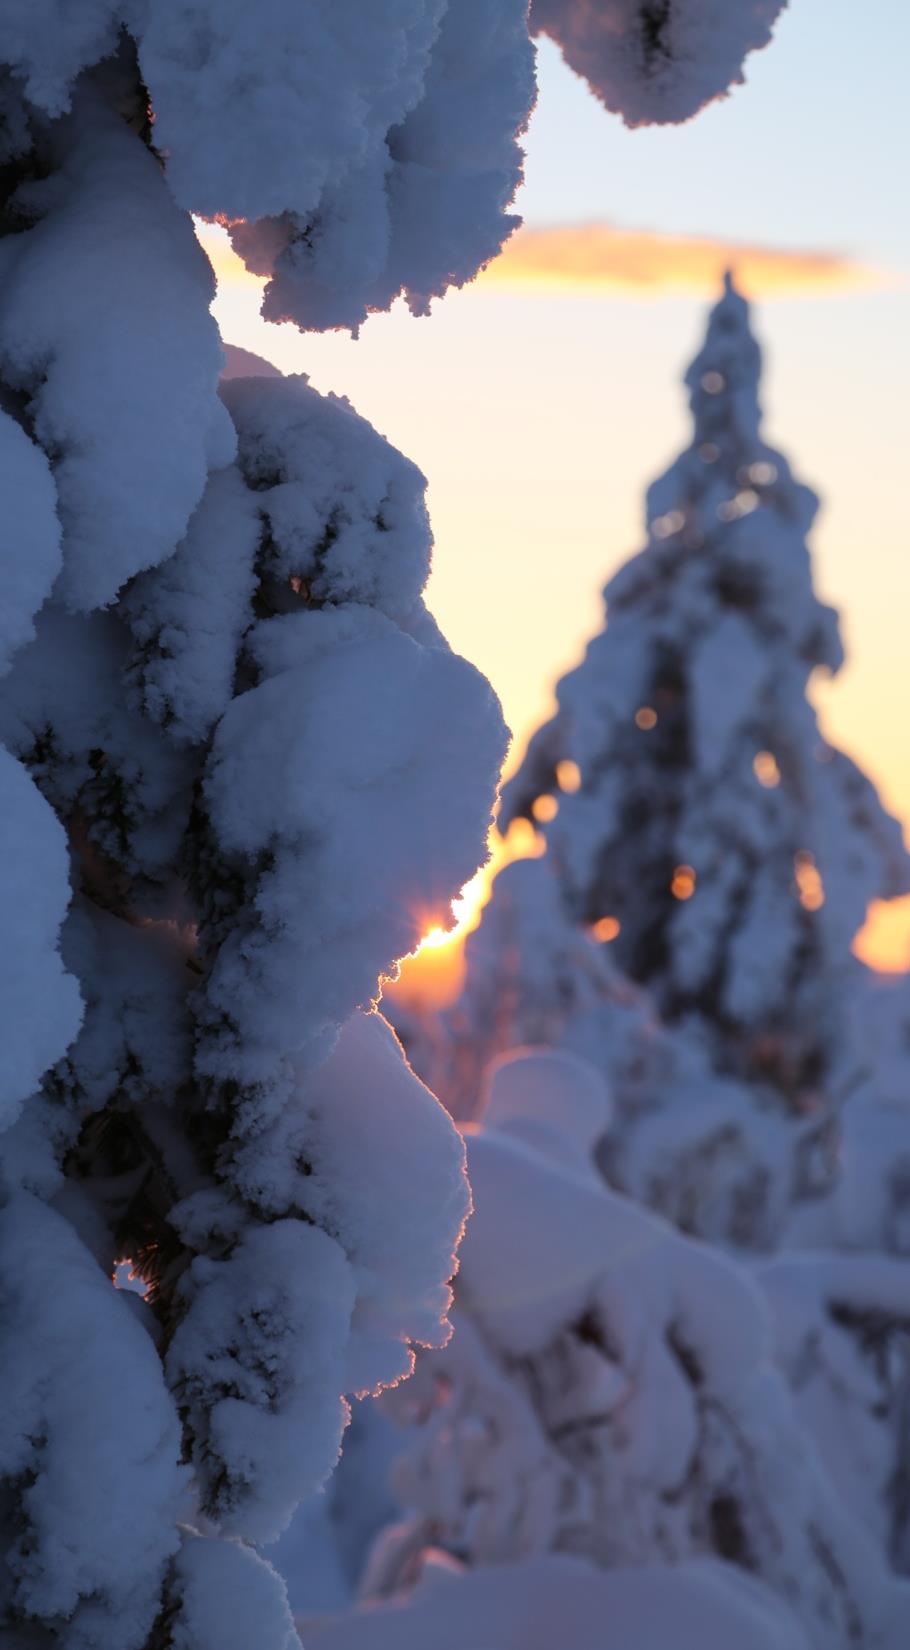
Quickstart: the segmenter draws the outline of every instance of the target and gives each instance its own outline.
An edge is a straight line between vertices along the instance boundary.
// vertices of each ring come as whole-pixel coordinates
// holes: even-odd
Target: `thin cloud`
[[[479,279],[483,287],[549,294],[635,293],[641,295],[692,293],[709,296],[716,292],[725,270],[732,269],[740,288],[752,297],[792,296],[879,290],[899,284],[894,275],[833,253],[771,248],[702,236],[689,236],[618,228],[605,222],[543,228],[524,226],[507,243],[501,255],[490,264]]]
[[[625,295],[652,296],[689,293],[708,298],[717,293],[724,271],[731,268],[742,291],[755,298],[831,295],[892,289],[902,284],[899,275],[831,252],[771,248],[704,236],[688,236],[619,228],[603,222],[575,225],[520,228],[473,284],[483,289],[554,296],[621,293]],[[263,279],[247,272],[222,227],[197,221],[196,232],[212,263],[220,288],[263,287]]]

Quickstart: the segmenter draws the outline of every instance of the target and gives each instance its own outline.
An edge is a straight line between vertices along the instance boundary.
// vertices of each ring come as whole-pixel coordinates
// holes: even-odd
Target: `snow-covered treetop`
[[[607,108],[621,114],[628,126],[684,121],[744,79],[742,64],[749,52],[767,45],[775,22],[787,0],[598,0],[532,0],[532,27],[557,41],[571,67],[586,77]]]
[[[620,569],[606,587],[607,622],[579,665],[557,686],[558,714],[534,736],[522,765],[504,792],[501,826],[525,816],[542,830],[572,920],[596,930],[610,918],[613,954],[628,974],[655,990],[660,1008],[671,1015],[704,1014],[725,1035],[732,1025],[755,1029],[757,1063],[774,1071],[788,1090],[817,1083],[827,1060],[819,1027],[833,1014],[833,978],[849,965],[849,947],[872,899],[892,897],[906,889],[910,867],[898,823],[885,813],[872,785],[851,760],[822,739],[805,689],[815,668],[837,671],[843,658],[836,613],[817,599],[805,536],[817,509],[815,494],[794,479],[786,459],[762,440],[759,398],[760,351],[750,329],[748,307],[729,277],[687,378],[694,424],[692,443],[647,492],[647,546]]]

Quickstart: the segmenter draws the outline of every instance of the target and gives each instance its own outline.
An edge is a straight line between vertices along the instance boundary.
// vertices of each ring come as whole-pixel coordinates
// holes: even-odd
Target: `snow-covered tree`
[[[458,1119],[470,1119],[482,1108],[485,1071],[498,1054],[525,1044],[566,1047],[589,1058],[607,1073],[621,1106],[658,1086],[667,1040],[643,993],[611,965],[609,950],[568,919],[549,858],[513,860],[498,873],[481,925],[465,939],[465,984],[453,1008],[441,1013],[393,1001],[388,1009],[413,1066]]]
[[[464,52],[441,64],[443,3],[272,6],[255,18],[240,6],[15,5],[1,20],[4,232],[0,245],[0,457],[5,481],[2,661],[4,966],[0,1248],[4,1347],[2,1637],[12,1645],[284,1650],[295,1638],[281,1583],[248,1545],[274,1536],[336,1460],[349,1394],[407,1374],[412,1344],[444,1337],[448,1274],[468,1202],[461,1144],[442,1110],[409,1072],[388,1029],[370,1009],[380,975],[416,942],[426,906],[449,899],[480,858],[505,732],[488,685],[447,647],[421,605],[431,546],[420,475],[343,401],[318,396],[302,378],[252,377],[217,388],[224,357],[209,310],[214,284],[188,212],[262,221],[274,209],[307,211],[373,155],[377,201],[386,201],[385,135],[447,84],[454,196],[444,199],[399,254],[399,284],[454,272],[444,238],[458,239],[463,279],[498,247],[520,162],[516,139],[533,97],[532,53],[520,4],[452,20]],[[375,200],[348,217],[347,269],[353,285],[373,284]],[[461,156],[455,128],[470,64],[485,77],[486,124]],[[111,1274],[128,1257],[148,1298],[114,1291]],[[460,816],[448,826],[438,802],[453,786]]]
[[[553,814],[541,826],[571,920],[598,933],[608,924],[612,953],[622,971],[648,987],[662,1016],[698,1031],[721,1070],[769,1088],[796,1112],[817,1109],[841,1054],[839,1034],[856,971],[849,947],[871,900],[896,895],[908,885],[908,861],[898,824],[883,812],[872,786],[854,764],[822,739],[805,688],[815,669],[837,670],[842,658],[835,614],[815,597],[805,536],[818,502],[760,436],[759,357],[745,303],[729,281],[711,316],[706,341],[686,375],[694,422],[693,443],[647,493],[648,544],[606,585],[607,625],[557,691],[559,711],[533,738],[522,765],[504,792],[502,821]],[[576,788],[560,790],[560,775],[569,770]]]
[[[683,121],[745,79],[741,66],[749,53],[768,44],[773,25],[788,0],[593,0],[532,0],[532,27],[552,38],[561,48],[569,64],[586,78],[608,109],[618,112],[631,127],[655,122]]]
[[[773,1108],[754,1105],[752,1092],[739,1080],[717,1071],[700,1041],[660,1022],[647,993],[620,974],[611,959],[612,946],[572,921],[562,898],[552,855],[508,863],[498,874],[480,926],[465,941],[465,983],[456,1004],[440,1013],[394,1003],[394,1022],[413,1066],[458,1119],[470,1119],[483,1108],[488,1065],[500,1054],[530,1044],[568,1050],[589,1060],[606,1079],[613,1099],[613,1119],[597,1150],[601,1165],[611,1184],[661,1211],[684,1230],[743,1248],[771,1248],[785,1228],[814,1153],[817,1124],[813,1117],[794,1123]]]
[[[741,1247],[770,1248],[780,1241],[794,1205],[824,1200],[838,1174],[833,1114],[869,1080],[869,1058],[860,1032],[869,981],[849,949],[871,899],[897,894],[907,885],[908,860],[898,824],[884,812],[868,779],[821,737],[805,690],[815,668],[837,669],[841,659],[836,617],[814,594],[805,536],[818,503],[760,435],[760,356],[744,302],[729,280],[687,377],[695,425],[692,444],[647,493],[648,544],[606,586],[607,624],[557,689],[557,714],[538,731],[503,794],[500,827],[530,820],[546,852],[500,871],[479,927],[467,942],[465,986],[437,1036],[421,1036],[419,1017],[404,1033],[415,1066],[458,1115],[467,1116],[492,1057],[527,1042],[565,1047],[589,1058],[608,1078],[616,1103],[615,1122],[600,1154],[610,1181],[694,1233]]]
[[[550,1553],[569,1554],[615,1571],[650,1565],[653,1594],[668,1601],[694,1561],[737,1566],[770,1595],[769,1644],[800,1642],[817,1650],[899,1647],[904,1642],[910,1585],[893,1574],[864,1512],[841,1499],[774,1365],[776,1345],[762,1293],[746,1271],[605,1188],[591,1162],[591,1149],[609,1119],[597,1074],[574,1057],[550,1051],[507,1057],[493,1072],[484,1126],[466,1131],[475,1209],[461,1252],[455,1334],[446,1349],[420,1356],[415,1380],[388,1399],[411,1429],[395,1478],[404,1520],[386,1533],[372,1560],[367,1587],[386,1594],[414,1582],[428,1549],[442,1550],[457,1565],[504,1566],[503,1591],[522,1588],[524,1571]],[[705,1624],[700,1650],[720,1650],[732,1641],[723,1616]],[[629,1614],[623,1622],[628,1644],[648,1642],[649,1623]]]
[[[789,1379],[801,1416],[842,1493],[899,1571],[910,1573],[910,1141],[910,997],[906,975],[892,981],[872,976],[852,1004],[855,1021],[850,1096],[840,1113],[836,1179],[826,1197],[795,1211],[787,1230],[787,1251],[763,1262],[756,1273],[772,1307],[778,1361]]]
[[[0,1425],[0,1635],[11,1650],[285,1650],[297,1642],[281,1583],[254,1550],[333,1467],[345,1418],[344,1394],[378,1387],[408,1372],[411,1343],[440,1340],[466,1195],[461,1142],[371,1007],[379,978],[418,939],[422,912],[451,898],[480,858],[505,732],[487,684],[450,652],[421,604],[430,546],[420,475],[342,401],[317,396],[305,380],[255,376],[217,389],[224,356],[210,310],[213,276],[193,234],[191,213],[223,221],[249,267],[269,274],[264,313],[308,327],[356,326],[403,292],[416,312],[493,257],[515,221],[508,213],[535,83],[525,0],[154,0],[11,0],[0,15],[0,466],[6,503],[0,537],[0,763],[3,908],[0,1253],[5,1394]],[[112,1289],[114,1264],[129,1259],[147,1296]]]

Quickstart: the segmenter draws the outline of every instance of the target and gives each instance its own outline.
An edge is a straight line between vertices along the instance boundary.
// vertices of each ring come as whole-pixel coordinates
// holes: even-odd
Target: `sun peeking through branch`
[[[452,925],[447,928],[440,923],[434,923],[423,936],[417,949],[418,953],[427,949],[437,949],[455,942],[473,923],[472,919],[476,918],[484,901],[486,890],[484,871],[479,871],[464,887],[459,895],[451,903]]]
[[[489,898],[493,879],[504,864],[513,859],[540,856],[545,847],[543,834],[526,820],[514,821],[505,838],[493,827],[489,841],[490,857],[485,865],[463,888],[451,905],[447,926],[445,913],[438,909],[426,912],[422,938],[414,951],[402,959],[396,979],[384,979],[382,987],[382,999],[403,1004],[415,1001],[438,1008],[455,999],[462,985],[464,941],[479,923],[482,911]],[[570,784],[574,775],[566,774]]]

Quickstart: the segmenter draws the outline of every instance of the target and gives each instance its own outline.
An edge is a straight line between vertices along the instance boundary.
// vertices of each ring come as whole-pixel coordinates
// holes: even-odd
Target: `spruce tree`
[[[218,383],[224,357],[210,309],[215,284],[189,214],[219,215],[264,237],[283,214],[305,223],[321,263],[294,273],[303,319],[318,321],[321,281],[351,327],[406,286],[426,296],[472,274],[510,230],[504,210],[521,172],[517,136],[533,98],[533,53],[520,0],[501,0],[492,19],[435,1],[271,4],[255,14],[225,1],[143,7],[38,0],[0,17],[2,144],[0,267],[0,465],[4,479],[0,712],[4,914],[0,1190],[3,1403],[0,1424],[0,1640],[12,1650],[286,1650],[297,1641],[280,1577],[257,1553],[335,1466],[351,1395],[406,1376],[414,1343],[444,1339],[449,1277],[468,1201],[461,1142],[373,1007],[379,979],[419,938],[426,908],[449,900],[481,859],[505,733],[489,686],[449,650],[421,603],[431,546],[422,476],[344,401],[274,373]],[[436,216],[415,230],[412,184]],[[454,788],[459,821],[440,818],[439,799]],[[127,1261],[144,1294],[113,1287]],[[448,133],[443,176],[434,131]],[[409,158],[391,158],[390,127]],[[343,246],[327,227],[343,216]]]
[[[397,1380],[410,1369],[411,1343],[442,1338],[453,1252],[468,1204],[461,1143],[372,1008],[380,976],[418,940],[425,909],[446,903],[480,858],[505,732],[488,686],[448,649],[421,603],[431,550],[420,475],[344,402],[317,395],[303,378],[252,377],[217,390],[224,355],[210,309],[215,287],[190,214],[224,221],[249,268],[268,277],[265,315],[304,327],[357,326],[402,294],[415,312],[476,273],[507,236],[535,79],[525,0],[269,0],[254,9],[229,0],[15,0],[0,11],[0,470],[6,489],[0,556],[0,783],[4,829],[0,1230],[4,1395],[0,1425],[0,1635],[7,1650],[286,1650],[297,1641],[280,1580],[255,1551],[333,1467],[350,1394]],[[112,1287],[121,1261],[133,1265],[146,1297]]]
[[[583,663],[559,682],[557,714],[537,733],[503,797],[501,826],[521,816],[539,823],[570,921],[596,934],[609,930],[611,955],[623,973],[648,988],[663,1018],[696,1032],[719,1071],[764,1087],[795,1113],[812,1112],[830,1103],[840,1061],[845,1008],[859,971],[849,947],[872,899],[896,896],[908,886],[908,861],[899,826],[885,813],[869,780],[821,736],[806,690],[815,670],[836,672],[843,659],[836,614],[815,595],[806,538],[818,501],[762,437],[758,396],[761,362],[745,302],[728,276],[702,346],[686,375],[694,426],[691,444],[647,494],[648,543],[606,585],[607,626],[589,645]],[[577,775],[577,788],[561,791],[560,774]]]

